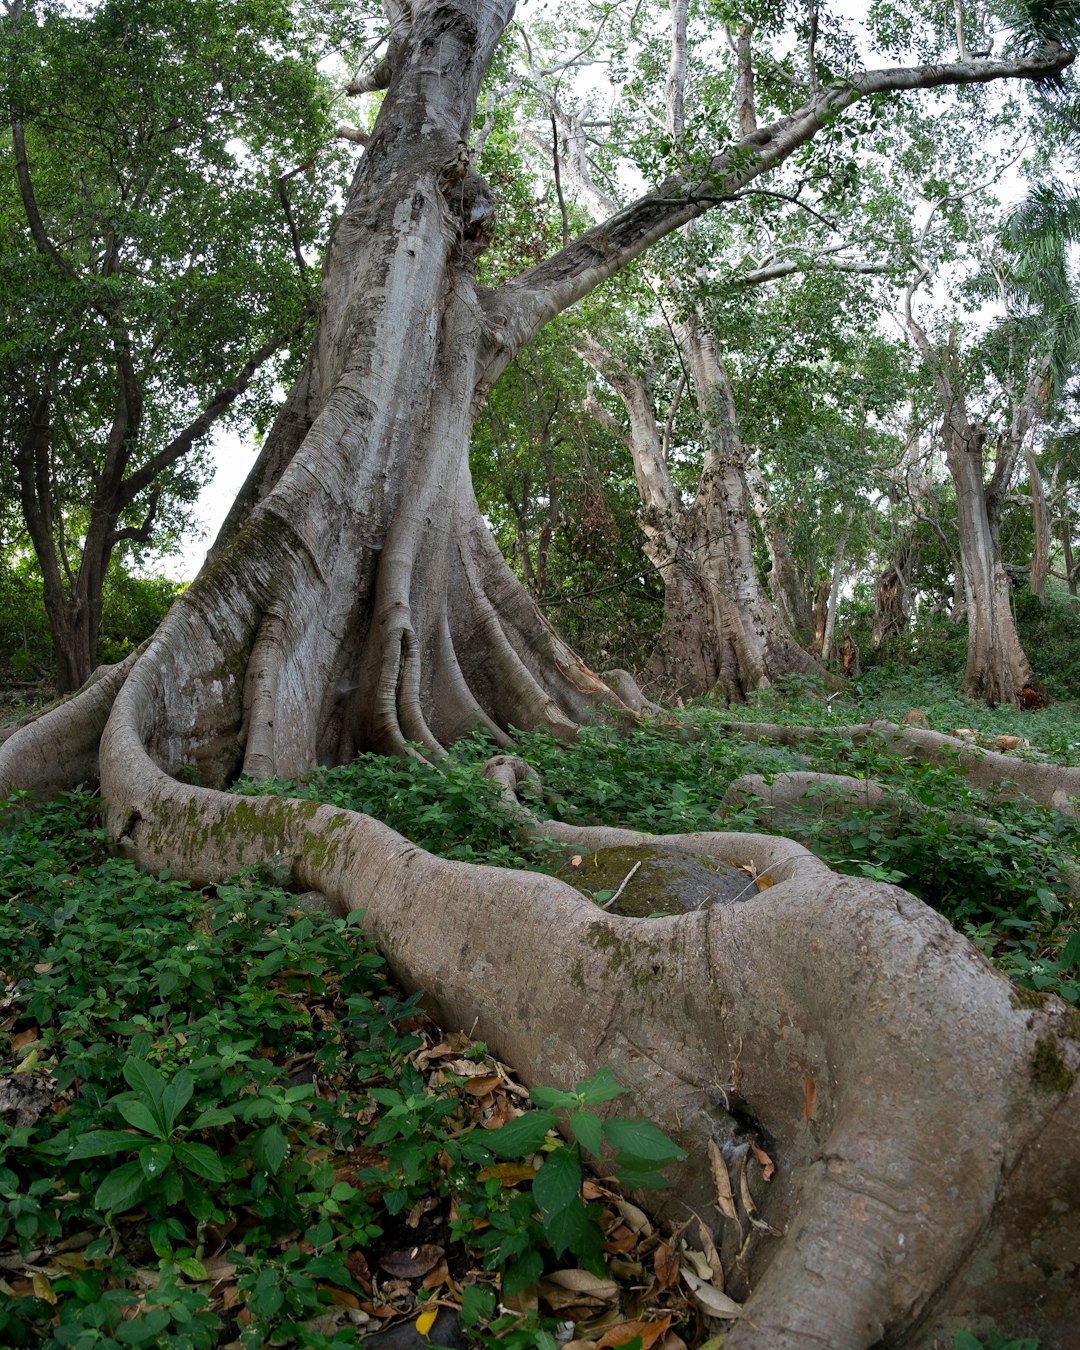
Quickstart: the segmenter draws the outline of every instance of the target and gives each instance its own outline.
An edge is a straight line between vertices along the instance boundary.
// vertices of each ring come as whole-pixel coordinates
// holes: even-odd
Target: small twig
[[[643,863],[639,860],[630,870],[619,886],[613,894],[600,908],[607,910],[617,901],[632,878]]]

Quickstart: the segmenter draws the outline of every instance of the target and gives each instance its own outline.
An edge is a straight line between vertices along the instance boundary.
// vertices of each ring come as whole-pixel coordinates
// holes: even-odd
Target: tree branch
[[[191,449],[247,389],[258,370],[279,350],[302,332],[316,305],[310,299],[305,306],[301,319],[292,330],[269,340],[251,356],[231,383],[219,389],[196,418],[164,447],[124,482],[119,498],[119,509],[126,507],[163,472]]]
[[[1057,75],[1071,64],[1075,55],[1058,44],[1050,44],[1035,54],[1007,61],[973,61],[858,72],[822,91],[801,109],[748,136],[716,155],[696,179],[680,173],[590,230],[551,257],[490,293],[485,301],[499,348],[491,364],[500,369],[544,324],[633,261],[649,247],[715,205],[726,202],[758,178],[778,166],[853,103],[872,94],[989,82],[1009,78],[1043,80]]]
[[[48,237],[40,214],[29,168],[25,143],[24,129],[21,120],[17,119],[12,123],[12,136],[15,155],[15,168],[27,223],[34,243],[40,253],[45,257],[64,275],[71,279],[78,279],[77,272]]]

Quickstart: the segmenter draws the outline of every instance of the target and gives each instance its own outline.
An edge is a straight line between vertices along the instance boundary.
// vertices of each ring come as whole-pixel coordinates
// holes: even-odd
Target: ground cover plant
[[[536,1108],[519,1115],[529,1093],[462,1034],[445,1037],[395,989],[357,924],[311,910],[264,875],[247,875],[207,893],[112,857],[91,798],[75,796],[10,815],[0,836],[3,1065],[0,1087],[0,1345],[46,1347],[343,1345],[406,1316],[428,1335],[441,1308],[451,1309],[475,1341],[554,1347],[551,1329],[568,1314],[623,1326],[648,1316],[649,1345],[674,1325],[700,1340],[701,1302],[680,1285],[680,1258],[637,1207],[582,1173],[583,1153],[636,1187],[655,1185],[679,1150],[649,1123],[593,1114],[623,1090],[603,1071],[571,1093],[534,1089]],[[565,1116],[571,1133],[558,1143],[553,1127]]]
[[[731,810],[723,801],[730,786],[749,772],[772,776],[794,770],[846,775],[887,784],[893,792],[880,804],[827,813],[813,796],[785,817],[783,832],[807,846],[838,872],[897,882],[939,911],[1026,990],[1054,992],[1080,1005],[1080,822],[1036,804],[972,787],[955,768],[924,763],[872,742],[857,745],[839,731],[797,749],[745,740],[726,731],[731,710],[700,702],[674,716],[648,720],[629,736],[602,722],[585,728],[570,747],[543,732],[517,736],[516,748],[538,773],[541,787],[523,789],[535,814],[582,826],[605,824],[660,834],[715,829],[771,832],[767,814],[751,801]],[[497,790],[480,772],[495,747],[483,737],[459,742],[439,765],[363,754],[350,765],[318,771],[302,783],[264,782],[257,790],[312,798],[377,816],[427,850],[452,858],[556,872],[567,854],[541,838],[523,844],[516,821],[499,808]],[[914,709],[939,731],[967,730],[989,748],[1001,737],[1023,740],[1011,753],[1075,764],[1080,756],[1080,715],[1068,704],[1029,714],[974,703],[935,678],[887,681],[880,670],[833,699],[817,683],[796,678],[752,700],[752,715],[774,723],[830,728],[842,721],[899,720]]]
[[[438,1345],[451,1315],[475,1342],[552,1348],[560,1320],[588,1345],[701,1345],[716,1327],[706,1316],[729,1311],[718,1257],[698,1228],[666,1238],[612,1185],[584,1177],[582,1155],[620,1156],[622,1180],[640,1185],[676,1154],[660,1134],[592,1114],[618,1086],[602,1073],[570,1094],[534,1088],[535,1111],[516,1115],[529,1096],[510,1072],[460,1036],[444,1036],[392,984],[357,924],[323,913],[262,870],[205,891],[143,872],[113,854],[89,798],[10,810],[1,838],[4,1071],[0,1079],[0,1344],[59,1346],[345,1345],[403,1318]],[[1013,978],[1021,1001],[1053,992],[1080,1003],[1074,871],[1080,840],[1074,821],[1041,807],[973,789],[960,774],[830,732],[839,723],[905,714],[907,699],[876,674],[836,700],[804,680],[755,698],[752,715],[777,725],[813,726],[824,734],[796,749],[733,734],[730,709],[704,703],[645,722],[628,736],[597,722],[569,746],[536,732],[516,740],[540,780],[521,794],[532,813],[586,826],[602,822],[655,832],[763,828],[763,801],[724,802],[739,779],[809,768],[889,783],[891,800],[836,816],[807,799],[783,824],[838,871],[896,880],[945,914]],[[525,836],[482,769],[495,747],[480,737],[462,742],[439,764],[366,756],[298,783],[261,783],[260,791],[312,797],[376,815],[426,848],[458,860],[555,872],[566,861],[566,845]],[[971,705],[929,681],[918,688],[921,713],[941,731],[967,726],[985,742],[1022,730],[1028,755],[1076,753],[1080,724],[1068,707],[1020,717]],[[569,1144],[556,1144],[554,1124],[570,1125]],[[770,1156],[750,1162],[764,1177]]]

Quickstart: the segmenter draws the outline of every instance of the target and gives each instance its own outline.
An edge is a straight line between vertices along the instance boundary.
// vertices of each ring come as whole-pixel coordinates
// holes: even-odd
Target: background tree
[[[0,21],[5,106],[10,120],[10,146],[0,162],[0,238],[4,343],[0,356],[0,444],[5,486],[17,496],[42,578],[61,691],[79,687],[96,663],[104,580],[114,550],[164,542],[206,479],[205,438],[214,424],[240,416],[266,421],[275,377],[288,369],[288,349],[299,352],[315,300],[306,257],[326,229],[336,169],[324,153],[316,177],[314,159],[327,138],[330,98],[314,70],[318,47],[287,4],[232,0],[108,0],[86,12],[66,6],[25,6],[18,0]]]

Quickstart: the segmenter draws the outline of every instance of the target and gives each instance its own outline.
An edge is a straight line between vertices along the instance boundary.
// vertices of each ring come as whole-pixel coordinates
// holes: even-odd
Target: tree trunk
[[[813,640],[813,623],[812,604],[808,596],[805,580],[796,563],[782,525],[778,525],[769,509],[768,492],[759,467],[750,459],[746,466],[746,476],[760,528],[764,537],[770,560],[770,570],[766,579],[770,594],[785,628],[805,650]]]
[[[93,685],[0,746],[0,786],[29,786],[63,763],[58,746],[92,744],[114,683],[120,683],[98,752],[107,823],[123,849],[149,866],[213,882],[244,864],[277,860],[300,889],[320,888],[343,909],[361,908],[403,983],[423,986],[444,1026],[471,1026],[527,1078],[567,1085],[606,1062],[633,1092],[636,1108],[678,1134],[691,1152],[667,1213],[708,1212],[715,1197],[706,1146],[713,1139],[736,1167],[752,1136],[767,1139],[779,1172],[753,1201],[779,1238],[739,1218],[717,1237],[746,1305],[727,1350],[871,1346],[886,1336],[924,1346],[983,1315],[1004,1329],[1051,1335],[1080,1323],[1073,1257],[1080,1200],[1075,1116],[1080,1102],[1075,1014],[1054,999],[1021,1007],[1010,985],[937,915],[899,889],[835,875],[787,840],[709,834],[684,837],[686,847],[741,864],[775,883],[741,902],[655,923],[602,914],[554,878],[437,861],[372,819],[311,802],[221,793],[235,773],[295,775],[363,748],[437,755],[445,741],[478,723],[503,740],[508,727],[544,726],[569,737],[583,717],[629,710],[562,644],[504,563],[478,512],[466,466],[470,424],[493,379],[539,326],[706,206],[676,179],[494,293],[475,287],[470,264],[490,231],[490,199],[462,155],[484,69],[513,8],[509,0],[416,0],[390,44],[388,90],[326,257],[321,311],[312,351],[210,561],[127,672]],[[778,163],[857,97],[882,89],[1015,73],[1016,62],[987,68],[937,66],[915,73],[858,72],[753,141],[715,158],[710,203]],[[716,422],[714,500],[747,517],[722,422]],[[736,572],[746,562],[721,516],[703,510],[709,542]],[[588,847],[627,840],[624,832],[549,828]],[[1065,63],[1040,54],[1021,69],[1047,74]],[[198,770],[199,787],[173,776],[185,765]],[[749,633],[768,662],[772,635]]]
[[[992,706],[1001,703],[1037,707],[1045,701],[1038,691],[1034,673],[1019,640],[1011,608],[1011,588],[1002,559],[999,532],[1000,509],[1022,446],[1034,419],[1041,376],[1031,378],[1023,397],[1014,402],[1009,427],[999,438],[993,475],[988,485],[984,480],[983,451],[987,431],[971,422],[956,363],[955,334],[951,332],[944,353],[936,352],[911,313],[912,285],[906,294],[905,313],[908,328],[934,380],[942,415],[942,435],[947,465],[956,490],[958,527],[968,628],[968,654],[961,691]]]
[[[854,507],[849,505],[845,512],[844,525],[835,550],[825,623],[821,645],[821,660],[826,666],[831,658],[835,632],[840,591],[843,580],[843,571],[849,532],[854,513]]]

